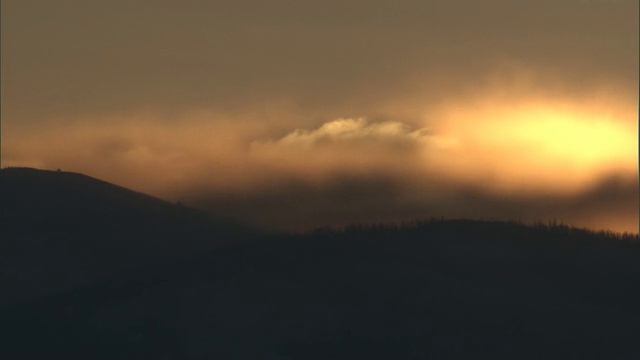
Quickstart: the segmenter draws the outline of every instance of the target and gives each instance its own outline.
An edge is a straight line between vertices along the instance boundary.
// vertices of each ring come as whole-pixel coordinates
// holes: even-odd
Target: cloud
[[[329,180],[333,177],[345,174],[368,174],[385,173],[391,177],[413,171],[413,163],[424,145],[429,139],[428,131],[424,128],[415,128],[408,124],[397,121],[370,121],[363,118],[337,118],[312,129],[296,129],[276,139],[257,140],[251,143],[251,158],[265,167],[281,173],[284,176],[302,178],[312,182],[320,182]]]
[[[519,63],[537,70],[536,77],[546,84],[560,84],[573,93],[592,90],[598,84],[612,84],[635,95],[638,73],[638,1],[631,0],[591,7],[575,1],[523,1],[499,0],[450,2],[442,1],[333,0],[320,3],[275,1],[266,4],[260,0],[175,3],[169,0],[141,0],[134,3],[110,2],[85,4],[74,0],[34,0],[3,2],[3,121],[37,121],[50,117],[84,116],[115,111],[178,111],[201,107],[239,110],[279,101],[290,101],[303,110],[306,127],[318,121],[340,117],[372,116],[391,102],[411,102],[413,106],[431,106],[441,100],[456,97],[485,80],[492,72],[505,73],[510,63]]]
[[[328,122],[316,129],[311,131],[298,129],[288,134],[275,142],[275,143],[288,146],[314,146],[330,144],[373,142],[383,146],[389,143],[411,143],[419,141],[426,137],[427,129],[421,129],[413,130],[410,125],[396,121],[387,121],[376,123],[371,123],[361,117],[356,119],[339,119]]]
[[[13,136],[3,139],[4,165],[37,167],[78,171],[158,196],[207,208],[220,215],[236,217],[249,222],[275,228],[307,228],[329,224],[340,225],[354,221],[403,220],[426,216],[511,218],[530,221],[555,217],[581,225],[608,227],[630,231],[637,225],[637,207],[627,201],[608,201],[635,195],[632,184],[637,181],[637,140],[634,108],[596,94],[592,97],[545,97],[535,92],[517,92],[516,96],[486,91],[474,98],[460,98],[428,111],[421,123],[377,118],[339,117],[305,127],[304,113],[282,110],[248,112],[244,114],[198,110],[169,114],[147,112],[113,113],[99,119],[82,117],[39,124],[36,132],[30,124],[9,124],[4,127]]]
[[[218,215],[235,217],[271,229],[307,230],[326,225],[343,226],[356,222],[368,223],[377,222],[405,221],[431,217],[514,220],[528,222],[558,220],[576,226],[620,231],[637,232],[638,222],[637,214],[639,193],[636,179],[611,178],[603,180],[583,193],[573,196],[547,194],[541,197],[523,193],[519,196],[491,194],[481,187],[430,181],[411,183],[381,174],[377,176],[335,176],[332,181],[316,184],[298,179],[287,179],[277,183],[264,184],[246,192],[234,194],[214,192],[199,194],[187,200],[190,204],[211,210]]]
[[[433,122],[433,131],[396,121],[369,121],[362,118],[332,120],[314,128],[294,130],[274,139],[253,141],[248,156],[263,168],[262,178],[241,193],[203,192],[188,199],[195,204],[228,215],[244,218],[266,227],[306,229],[322,225],[343,225],[355,221],[393,221],[432,216],[511,219],[528,221],[560,219],[579,226],[634,231],[637,227],[637,176],[634,152],[636,142],[632,124],[633,110],[615,110],[591,100],[582,104],[566,104],[563,100],[507,101],[499,109],[485,104],[495,102],[495,98],[480,104],[459,105],[440,122]]]

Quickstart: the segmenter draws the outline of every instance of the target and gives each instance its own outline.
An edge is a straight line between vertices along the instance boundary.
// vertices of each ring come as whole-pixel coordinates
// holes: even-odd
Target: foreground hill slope
[[[401,226],[350,227],[344,230],[322,230],[307,234],[247,238],[186,256],[167,257],[87,277],[71,286],[61,287],[54,272],[28,273],[15,286],[16,291],[32,286],[29,279],[38,279],[51,290],[27,301],[12,302],[0,309],[0,359],[257,359],[290,360],[335,359],[638,359],[640,355],[637,340],[640,336],[640,250],[637,236],[590,232],[561,225],[524,226],[518,223],[432,220]],[[19,269],[21,263],[60,270],[61,265],[44,255],[42,266],[32,254],[78,254],[92,259],[91,267],[67,255],[66,276],[88,269],[110,268],[111,260],[129,261],[144,254],[126,250],[108,252],[99,246],[102,257],[86,255],[103,237],[82,238],[83,229],[62,236],[46,227],[39,232],[42,238],[65,242],[62,250],[47,241],[33,241],[3,259]],[[147,231],[119,244],[146,244],[148,252],[163,254],[150,245],[173,239],[170,231]],[[177,226],[182,244],[198,243],[203,238],[219,239],[219,232],[188,231],[197,221]],[[31,238],[18,236],[33,231],[13,226],[14,242]],[[109,229],[103,218],[87,215],[86,221]],[[88,200],[86,204],[97,213],[111,210]],[[86,196],[96,196],[93,189]]]
[[[20,227],[28,226],[30,231],[37,230],[43,231],[85,229],[100,225],[99,231],[108,231],[114,229],[104,225],[112,224],[116,226],[133,225],[147,225],[158,226],[157,220],[192,220],[204,214],[198,214],[193,210],[177,206],[165,201],[78,173],[40,170],[28,168],[7,168],[0,171],[0,199],[2,206],[0,216],[1,226]]]
[[[125,359],[543,359],[639,359],[640,285],[640,251],[637,244],[609,234],[598,234],[561,227],[528,227],[516,224],[467,221],[435,221],[404,228],[353,229],[342,232],[325,231],[299,236],[287,236],[233,244],[200,257],[149,267],[143,271],[117,276],[6,311],[0,321],[7,329],[7,345],[0,347],[0,355],[6,358]]]
[[[228,241],[236,235],[238,229],[215,221],[203,212],[174,204],[78,173],[39,170],[28,168],[9,168],[0,170],[0,281],[6,293],[0,300],[0,306],[78,284],[123,269],[139,266],[146,263],[202,251]]]

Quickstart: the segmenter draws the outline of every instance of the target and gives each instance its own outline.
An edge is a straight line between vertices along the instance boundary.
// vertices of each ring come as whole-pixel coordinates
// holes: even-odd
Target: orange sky
[[[355,221],[399,220],[433,216],[511,219],[526,221],[557,219],[581,226],[638,232],[638,2],[634,0],[478,1],[353,1],[299,2],[222,1],[202,2],[139,1],[130,3],[64,0],[60,1],[2,1],[2,166],[28,166],[81,172],[172,200],[179,200],[267,227],[296,229]]]

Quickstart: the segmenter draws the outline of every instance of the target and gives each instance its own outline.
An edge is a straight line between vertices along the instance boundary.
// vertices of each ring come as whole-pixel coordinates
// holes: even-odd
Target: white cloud
[[[318,144],[335,143],[362,142],[362,141],[383,143],[386,142],[401,142],[412,143],[426,138],[427,134],[427,128],[413,129],[410,125],[396,121],[388,121],[372,123],[362,118],[353,119],[351,118],[341,118],[326,123],[314,130],[307,130],[297,129],[276,141],[275,144],[290,145],[305,145],[309,146]]]
[[[339,174],[361,174],[383,173],[393,177],[406,175],[407,171],[412,172],[417,168],[415,164],[430,136],[426,128],[415,128],[406,123],[395,121],[387,121],[373,122],[363,118],[340,118],[327,122],[314,129],[296,129],[277,139],[255,141],[251,145],[251,154],[253,159],[262,164],[265,169],[313,181],[327,180]]]

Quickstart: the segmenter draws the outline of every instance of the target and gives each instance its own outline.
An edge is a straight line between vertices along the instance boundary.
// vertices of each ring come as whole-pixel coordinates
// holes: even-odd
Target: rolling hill
[[[0,358],[17,359],[374,359],[640,359],[637,341],[640,336],[640,247],[637,236],[584,230],[556,224],[528,226],[516,223],[461,220],[431,220],[402,225],[354,226],[339,230],[323,229],[306,234],[248,235],[213,222],[206,215],[80,175],[11,168],[0,173],[3,214],[2,285],[23,296],[2,296]],[[76,226],[71,218],[90,225]],[[64,277],[76,278],[73,282],[63,282]]]
[[[147,263],[197,254],[239,237],[240,231],[237,226],[216,221],[203,212],[168,202],[78,173],[39,170],[28,168],[9,168],[0,170],[0,240],[1,282],[5,290],[0,302],[0,307],[104,277],[119,271],[130,271]]]

